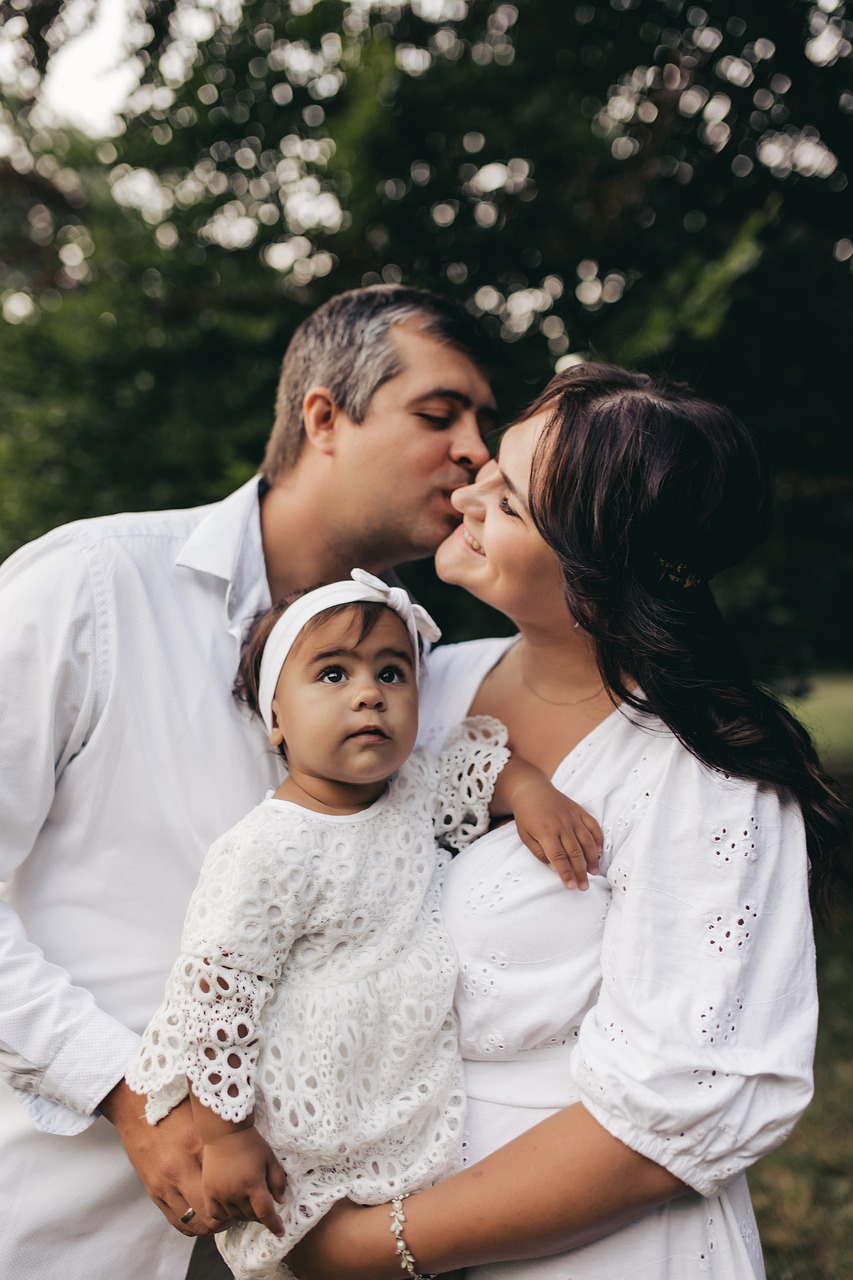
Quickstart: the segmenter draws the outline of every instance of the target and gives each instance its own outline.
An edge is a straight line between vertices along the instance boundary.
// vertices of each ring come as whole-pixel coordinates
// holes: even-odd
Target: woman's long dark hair
[[[657,715],[694,756],[717,771],[790,789],[802,808],[808,844],[811,901],[818,917],[829,918],[833,880],[848,841],[850,809],[821,769],[809,734],[773,695],[756,684],[721,616],[707,584],[712,575],[741,561],[764,539],[770,523],[771,498],[768,474],[747,431],[734,415],[684,387],[601,364],[585,364],[557,375],[523,416],[548,415],[534,461],[530,498],[533,522],[560,559],[569,611],[594,640],[601,677],[614,696],[641,712]]]

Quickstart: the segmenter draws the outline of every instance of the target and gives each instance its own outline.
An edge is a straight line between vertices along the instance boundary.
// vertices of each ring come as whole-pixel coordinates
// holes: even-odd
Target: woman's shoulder
[[[518,637],[506,637],[493,637],[439,646],[430,653],[420,696],[420,724],[419,743],[436,752],[440,750],[448,734],[466,715],[479,687],[486,675]]]
[[[613,851],[645,845],[660,852],[665,848],[693,848],[698,840],[714,864],[725,865],[736,857],[752,860],[758,847],[803,845],[801,810],[789,792],[768,782],[730,774],[708,765],[691,752],[661,721],[625,712],[619,717],[616,732],[604,746],[610,756],[609,781],[605,784],[604,823],[611,835]]]

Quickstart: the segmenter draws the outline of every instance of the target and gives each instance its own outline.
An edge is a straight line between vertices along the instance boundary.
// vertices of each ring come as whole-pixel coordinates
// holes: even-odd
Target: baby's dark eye
[[[405,682],[406,678],[405,672],[400,667],[394,666],[386,666],[379,674],[379,681],[386,684],[400,683]]]
[[[338,684],[345,681],[346,675],[342,668],[338,666],[325,668],[320,674],[319,680],[332,684]]]

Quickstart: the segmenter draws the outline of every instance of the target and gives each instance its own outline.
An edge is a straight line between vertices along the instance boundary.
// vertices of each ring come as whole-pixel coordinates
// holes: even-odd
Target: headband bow
[[[259,706],[268,734],[273,730],[272,702],[282,667],[299,634],[310,619],[333,607],[365,601],[379,603],[392,609],[404,622],[411,642],[416,681],[420,674],[418,636],[431,643],[440,639],[441,631],[426,610],[412,602],[404,588],[391,586],[368,572],[355,567],[351,572],[351,579],[338,581],[315,589],[298,598],[277,621],[266,641],[260,667],[258,698]]]

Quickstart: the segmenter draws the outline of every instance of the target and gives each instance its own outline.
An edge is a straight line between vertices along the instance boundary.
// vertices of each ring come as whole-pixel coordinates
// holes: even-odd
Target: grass
[[[818,936],[818,964],[821,1001],[821,1020],[815,1069],[815,1098],[786,1145],[754,1167],[749,1178],[764,1248],[768,1280],[849,1280],[853,1275],[853,991],[850,934],[853,924],[853,905],[847,901],[840,911],[837,932]],[[810,695],[789,704],[814,735],[828,769],[840,777],[853,798],[853,675],[826,675],[815,679]]]
[[[813,679],[810,691],[806,697],[787,701],[791,709],[811,732],[823,759],[830,770],[840,767],[844,772],[853,771],[853,674],[838,673],[818,676]]]
[[[848,908],[842,916],[838,933],[818,938],[821,1022],[815,1071],[815,1099],[786,1145],[754,1167],[749,1178],[764,1248],[768,1280],[849,1280],[853,1275],[853,1001],[851,993],[849,930],[853,924],[853,912]]]

